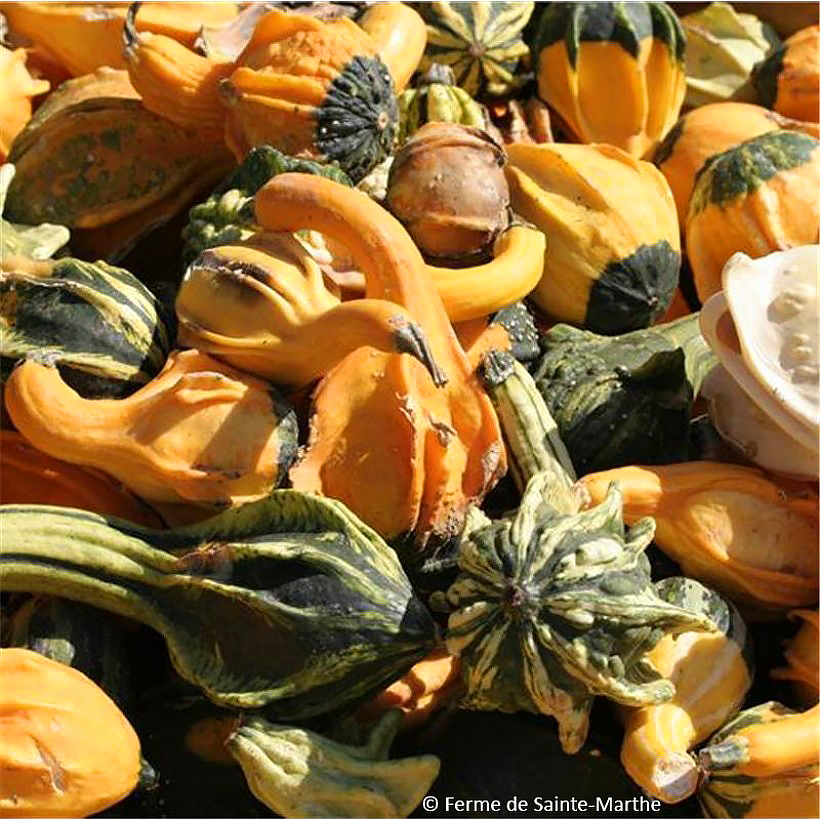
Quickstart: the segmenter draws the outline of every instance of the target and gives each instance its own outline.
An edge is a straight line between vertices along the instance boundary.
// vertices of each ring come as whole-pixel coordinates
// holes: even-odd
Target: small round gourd
[[[107,694],[81,672],[26,649],[0,648],[0,731],[4,740],[0,744],[0,817],[84,817],[99,812],[127,796],[137,784],[140,768],[140,746],[138,737],[127,720]]]

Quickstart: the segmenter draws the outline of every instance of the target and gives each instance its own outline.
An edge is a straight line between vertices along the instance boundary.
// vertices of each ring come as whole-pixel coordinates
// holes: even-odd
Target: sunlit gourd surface
[[[820,409],[818,286],[820,275],[820,17],[816,4],[724,2],[291,2],[0,3],[0,817],[355,817],[574,816],[584,801],[599,814],[644,817],[816,817],[820,803],[818,685]]]

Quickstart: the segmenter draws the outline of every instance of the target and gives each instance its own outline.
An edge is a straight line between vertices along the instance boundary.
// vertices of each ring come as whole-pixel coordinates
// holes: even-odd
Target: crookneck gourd
[[[674,203],[667,183],[655,167],[611,145],[531,144],[518,143],[506,146],[508,162],[505,168],[513,211],[543,231],[548,238],[543,277],[530,297],[541,310],[557,320],[583,326],[595,332],[612,335],[648,326],[666,311],[677,285],[680,265],[680,238]]]
[[[388,69],[377,55],[374,41],[364,30],[347,18],[325,22],[312,16],[273,10],[260,18],[248,43],[235,61],[217,60],[199,56],[167,36],[138,33],[133,25],[139,4],[131,5],[123,31],[129,75],[148,109],[186,127],[212,129],[224,126],[226,143],[239,161],[253,145],[269,144],[290,155],[335,162],[357,182],[390,153],[398,124],[393,80]]]
[[[802,245],[816,244],[820,235],[820,202],[816,194],[820,184],[820,140],[806,134],[789,131],[776,131],[755,137],[710,158],[698,176],[692,195],[685,223],[686,251],[691,266],[698,297],[702,302],[721,289],[721,273],[724,265],[735,252],[742,252],[753,258]]]
[[[820,707],[816,706],[803,713],[796,713],[778,703],[771,701],[742,711],[715,734],[698,755],[698,762],[704,773],[698,795],[706,816],[715,818],[778,817],[815,817],[820,799]]]
[[[367,346],[381,351],[411,354],[427,368],[436,383],[442,380],[422,330],[405,308],[384,299],[358,299],[342,302],[327,290],[319,266],[304,246],[289,234],[260,233],[243,243],[207,249],[188,267],[177,294],[176,305],[180,342],[219,358],[245,372],[258,375],[276,384],[301,387],[326,373],[352,351]]]
[[[788,119],[761,106],[745,102],[718,102],[693,109],[682,116],[656,149],[653,160],[666,179],[673,195],[680,225],[684,227],[690,200],[698,173],[709,158],[754,137],[780,129],[801,131],[815,137],[820,137],[819,126]]]
[[[649,514],[656,520],[655,543],[679,564],[687,575],[712,585],[754,615],[816,604],[818,591],[818,496],[809,484],[781,481],[758,470],[731,464],[702,461],[651,467],[630,466],[587,475],[579,482],[593,505],[601,502],[613,480],[621,484],[626,522],[633,522]]]
[[[0,710],[3,741],[0,745],[0,817],[87,817],[113,805],[128,795],[137,784],[140,770],[140,742],[134,730],[114,702],[92,681],[76,669],[23,648],[2,648],[0,652]]]
[[[4,589],[59,594],[145,623],[164,635],[174,667],[184,679],[201,688],[215,703],[246,709],[268,706],[269,715],[288,720],[329,712],[371,695],[400,676],[433,647],[436,627],[424,605],[416,598],[393,550],[338,502],[291,490],[276,490],[264,499],[236,507],[200,523],[171,530],[153,530],[83,511],[33,505],[2,507],[3,542],[0,548],[0,581]]]
[[[684,64],[685,36],[675,12],[662,2],[554,2],[545,7],[538,23],[532,43],[532,52],[539,94],[559,115],[579,141],[608,143],[639,157],[645,156],[662,139],[678,118],[686,88]]]
[[[714,633],[686,632],[663,638],[647,656],[663,676],[669,678],[675,686],[675,696],[667,702],[623,710],[625,729],[620,758],[627,772],[646,793],[667,803],[676,803],[694,794],[698,785],[699,773],[694,758],[688,753],[737,713],[751,685],[753,672],[750,640],[744,623],[736,608],[711,589],[689,578],[671,577],[654,585],[659,595],[669,602],[705,614],[718,627]]]
[[[566,752],[578,752],[586,738],[593,696],[602,694],[620,703],[637,706],[670,700],[675,688],[648,660],[647,654],[664,635],[691,630],[714,631],[710,618],[663,600],[652,587],[649,564],[643,552],[653,537],[653,521],[645,517],[627,532],[624,526],[620,490],[612,484],[602,504],[579,512],[571,488],[572,477],[550,444],[550,430],[527,431],[528,415],[516,414],[516,397],[528,375],[510,354],[487,354],[483,375],[498,408],[507,439],[521,444],[531,434],[548,467],[530,476],[517,512],[492,522],[474,506],[469,512],[458,551],[460,574],[445,594],[452,608],[446,638],[448,651],[460,657],[467,691],[461,704],[468,708],[511,712],[524,710],[556,717],[561,745]],[[529,396],[538,398],[537,390],[530,383]],[[550,418],[542,403],[541,416]]]
[[[298,431],[295,411],[273,386],[246,375],[195,350],[172,353],[161,373],[126,399],[84,399],[69,387],[48,359],[29,358],[14,369],[5,386],[5,406],[15,426],[30,443],[55,458],[103,470],[144,499],[154,501],[189,501],[222,505],[265,495],[283,481],[296,452]]]
[[[384,716],[372,730],[366,742],[359,746],[342,743],[306,729],[274,724],[258,716],[242,721],[226,740],[227,749],[240,764],[252,793],[279,816],[286,818],[365,817],[374,818],[403,818],[409,816],[429,790],[439,771],[440,763],[437,757],[428,755],[396,759],[387,758],[401,721],[400,714],[395,711]]]
[[[80,508],[106,515],[112,515],[147,526],[161,526],[161,521],[157,515],[123,486],[101,472],[55,459],[28,444],[18,432],[0,429],[0,469],[3,479],[0,489],[0,503],[9,504],[31,503]]]
[[[32,353],[49,356],[69,386],[86,398],[121,397],[132,393],[158,374],[164,365],[172,343],[172,327],[157,299],[138,279],[126,270],[100,262],[90,263],[69,257],[48,263],[47,276],[13,270],[0,272],[0,364],[5,379],[14,364]]]
[[[566,325],[556,325],[540,337],[540,358],[533,366],[533,375],[580,474],[633,463],[666,463],[686,459],[692,403],[699,389],[702,376],[716,361],[699,331],[697,313],[671,322],[613,337],[601,336]]]
[[[392,216],[364,194],[320,177],[285,173],[268,182],[256,195],[256,221],[270,231],[294,231],[308,226],[348,247],[358,268],[365,274],[367,298],[387,299],[407,309],[421,327],[447,384],[438,387],[423,366],[409,357],[362,348],[348,355],[320,384],[314,396],[314,411],[308,448],[290,474],[294,487],[338,498],[386,538],[414,534],[414,548],[408,547],[407,558],[419,557],[432,536],[454,535],[460,529],[467,504],[479,501],[504,471],[504,454],[498,422],[488,397],[477,383],[420,254],[408,234]]]
[[[523,82],[523,72],[518,70],[520,60],[527,55],[528,49],[522,38],[522,33],[530,19],[535,6],[533,2],[451,2],[418,3],[417,7],[427,23],[427,46],[420,67],[425,71],[433,62],[451,66],[457,84],[469,94],[503,95],[515,91]]]
[[[14,140],[8,158],[17,167],[6,200],[7,219],[31,225],[47,221],[78,228],[93,228],[109,225],[181,195],[191,197],[215,184],[230,166],[230,156],[216,133],[180,126],[145,109],[124,71],[102,68],[91,74],[68,81],[50,96]]]
[[[753,81],[761,103],[782,115],[799,120],[817,123],[820,119],[820,58],[817,53],[820,46],[820,25],[813,25],[795,32],[781,46],[755,67]]]
[[[122,31],[127,3],[2,2],[0,9],[12,31],[43,48],[74,76],[86,75],[103,66],[121,69],[125,68],[122,50]],[[202,25],[223,23],[231,19],[238,12],[237,4],[230,2],[152,2],[147,4],[139,20],[139,29],[162,34],[192,48]]]

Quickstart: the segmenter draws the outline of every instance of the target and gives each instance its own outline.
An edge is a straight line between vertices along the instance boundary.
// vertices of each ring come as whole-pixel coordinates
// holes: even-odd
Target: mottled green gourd
[[[24,591],[59,595],[143,622],[164,635],[173,665],[181,677],[200,688],[215,703],[236,708],[268,707],[268,714],[288,721],[328,712],[367,696],[396,679],[432,648],[436,630],[426,607],[416,598],[393,550],[338,502],[291,490],[278,490],[262,500],[231,509],[201,523],[171,530],[154,530],[78,510],[37,505],[8,505],[1,508],[0,584],[5,591]]]
[[[593,696],[604,695],[628,706],[666,701],[675,693],[671,682],[662,678],[644,656],[665,635],[687,630],[713,631],[714,626],[708,618],[663,601],[652,586],[649,563],[643,552],[652,539],[655,523],[648,518],[639,521],[627,532],[624,525],[620,490],[613,484],[606,499],[597,507],[580,512],[560,512],[548,499],[567,509],[572,504],[570,479],[556,456],[550,461],[548,445],[541,450],[548,467],[530,477],[517,512],[492,522],[474,507],[469,515],[457,557],[461,572],[446,594],[452,609],[446,638],[449,651],[460,656],[467,690],[463,705],[470,709],[510,711],[526,710],[556,717],[562,747],[569,753],[578,751],[586,739]],[[504,372],[521,379],[519,367],[492,366],[492,358],[510,355],[491,353],[484,372],[499,373],[501,381],[485,380],[497,407],[505,388]],[[507,440],[517,440],[515,416],[504,413],[500,418]],[[548,420],[549,412],[542,407],[540,415]]]
[[[280,816],[288,818],[362,817],[381,818],[407,817],[424,797],[438,774],[440,765],[437,757],[428,755],[392,760],[388,760],[389,749],[401,724],[401,713],[394,710],[386,714],[372,730],[366,744],[361,746],[343,744],[311,731],[296,727],[277,725],[257,717],[242,722],[226,741],[227,748],[243,769],[250,789],[258,799]]]
[[[163,368],[172,344],[173,332],[168,319],[157,299],[138,279],[126,270],[100,261],[91,263],[70,257],[54,261],[48,277],[18,271],[0,272],[0,363],[4,380],[15,363],[33,352],[50,357],[57,365],[64,380],[85,398],[124,397],[145,384]]]
[[[716,360],[698,331],[697,313],[669,323],[612,337],[602,336],[566,325],[556,325],[541,337],[541,357],[532,369],[538,388],[557,424],[559,432],[580,475],[616,466],[682,461],[686,458],[692,402],[704,375]]]
[[[528,49],[522,38],[522,33],[532,14],[535,4],[530,2],[423,2],[414,5],[427,23],[427,45],[419,70],[427,70],[432,63],[446,64],[453,70],[456,83],[470,95],[486,94],[499,95],[515,91],[524,82],[524,73],[518,69],[520,60],[527,55]]]
[[[398,97],[399,123],[398,143],[402,144],[422,126],[428,122],[446,122],[483,128],[485,124],[483,109],[467,92],[456,84],[452,69],[448,66],[433,63],[416,87],[404,90]]]
[[[14,224],[0,217],[0,260],[5,260],[11,255],[19,255],[38,260],[47,259],[68,242],[71,233],[65,226],[46,223],[35,225],[26,225]],[[4,213],[7,192],[15,173],[15,165],[6,162],[0,168],[0,214]]]
[[[254,195],[265,183],[278,174],[292,172],[316,174],[351,187],[352,182],[344,171],[334,165],[325,165],[313,160],[293,158],[268,145],[257,145],[251,149],[236,169],[227,176],[205,201],[190,209],[188,225],[183,229],[183,259],[187,265],[204,249],[244,241],[257,231],[253,207]]]

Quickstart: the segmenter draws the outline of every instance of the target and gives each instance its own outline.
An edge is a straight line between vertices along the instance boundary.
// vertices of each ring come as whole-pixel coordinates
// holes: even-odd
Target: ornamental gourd
[[[148,526],[161,526],[161,521],[157,515],[123,486],[115,482],[104,473],[58,460],[34,448],[17,432],[3,429],[0,433],[0,462],[4,482],[0,486],[0,504],[31,503],[78,508],[126,519]]]
[[[684,68],[685,36],[674,12],[663,2],[581,2],[577,3],[555,2],[546,6],[539,20],[531,47],[539,94],[560,116],[578,140],[587,143],[610,143],[637,157],[647,156],[677,120],[685,94],[686,80]]]
[[[698,796],[705,815],[713,818],[782,817],[815,817],[820,799],[820,783],[818,764],[820,757],[820,707],[816,706],[803,713],[796,713],[778,703],[771,701],[743,711],[721,728],[698,754],[698,762],[704,774]]]
[[[820,182],[820,140],[805,134],[788,131],[775,131],[755,137],[710,158],[699,175],[691,199],[685,225],[686,251],[691,267],[698,297],[702,302],[721,289],[721,271],[728,260],[735,252],[742,252],[754,259],[768,254],[802,245],[816,244],[820,235],[820,202],[816,195]]]
[[[319,266],[301,243],[289,234],[260,233],[240,244],[226,245],[206,250],[187,268],[176,298],[180,342],[219,358],[242,370],[283,386],[301,387],[324,375],[352,351],[366,346],[387,352],[408,353],[423,363],[435,380],[440,377],[422,328],[403,307],[384,299],[358,299],[342,302],[327,290]]]
[[[817,610],[801,609],[789,613],[791,619],[797,621],[799,625],[797,632],[784,649],[784,655],[787,662],[787,667],[779,667],[771,671],[771,678],[790,681],[799,702],[807,708],[817,703],[820,696],[820,614]]]
[[[64,383],[57,369],[31,357],[14,369],[5,387],[5,406],[14,424],[27,440],[47,454],[76,464],[102,469],[144,499],[152,501],[187,501],[222,505],[263,496],[282,482],[296,454],[297,424],[294,409],[271,385],[239,372],[195,350],[173,353],[158,376],[126,399],[84,399]]]
[[[441,2],[419,3],[418,7],[427,24],[427,47],[419,68],[424,72],[434,63],[447,64],[453,71],[456,83],[470,95],[501,95],[513,92],[522,84],[522,73],[519,69],[520,61],[527,56],[527,47],[522,38],[522,33],[532,14],[535,4],[531,2],[483,2]]]
[[[6,199],[6,216],[13,221],[29,224],[52,222],[75,228],[94,228],[113,224],[122,219],[146,212],[165,201],[193,195],[215,183],[230,166],[230,155],[215,134],[177,125],[145,109],[124,71],[102,68],[91,74],[68,81],[52,93],[13,142],[8,158],[17,168]]]
[[[480,501],[504,471],[504,454],[498,422],[489,399],[479,387],[416,245],[397,220],[364,194],[320,177],[286,173],[271,180],[256,194],[256,221],[270,231],[294,231],[308,226],[346,246],[365,277],[367,298],[389,299],[407,310],[421,326],[446,383],[438,387],[423,366],[409,357],[362,348],[350,354],[321,381],[314,395],[310,437],[306,450],[290,474],[293,487],[337,498],[386,538],[410,535],[404,557],[410,562],[424,557],[434,538],[459,532],[467,506]]]
[[[761,106],[745,102],[716,102],[693,109],[684,114],[656,149],[653,160],[666,179],[674,198],[680,226],[684,228],[689,204],[698,174],[708,159],[754,137],[780,129],[801,131],[811,136],[820,137],[820,128],[811,124],[788,119]]]
[[[103,66],[120,69],[125,68],[122,50],[122,29],[127,3],[104,3],[2,2],[0,9],[12,31],[27,38],[50,54],[75,77],[91,73]],[[223,23],[231,19],[239,9],[235,2],[150,2],[140,16],[139,29],[164,35],[192,48],[201,25]]]
[[[625,532],[618,485],[610,486],[604,500],[595,508],[579,511],[571,486],[572,477],[545,429],[532,436],[546,468],[529,476],[519,507],[513,514],[493,522],[475,507],[469,512],[458,553],[459,574],[445,595],[451,607],[446,638],[448,651],[460,657],[467,692],[461,704],[467,708],[511,712],[524,710],[556,717],[561,747],[568,753],[578,752],[586,738],[593,696],[601,694],[623,704],[638,706],[670,700],[675,690],[646,657],[663,635],[690,630],[713,631],[715,627],[707,617],[664,601],[652,587],[644,549],[652,539],[654,524],[646,517]],[[517,412],[517,398],[528,378],[527,401],[540,398],[524,368],[509,354],[487,354],[484,364],[484,381],[496,404],[506,439],[524,445],[529,414]],[[541,402],[540,416],[549,420],[549,413]]]
[[[3,741],[0,745],[0,817],[85,817],[99,812],[126,797],[137,785],[140,769],[140,746],[138,737],[124,715],[102,690],[81,672],[27,649],[4,648],[0,650],[0,710]]]
[[[686,575],[715,587],[750,614],[759,616],[817,603],[818,571],[816,556],[818,533],[818,498],[810,485],[778,480],[754,468],[714,462],[702,461],[647,467],[630,466],[586,475],[578,482],[593,504],[603,500],[612,481],[617,481],[622,486],[625,519],[628,523],[650,514],[656,521],[655,543],[681,566]]]
[[[172,345],[172,325],[156,297],[134,276],[126,270],[101,262],[91,263],[69,257],[48,263],[47,276],[11,270],[0,273],[0,352],[3,376],[7,377],[13,365],[31,353],[49,356],[68,385],[85,398],[123,397],[142,387],[162,369]]]
[[[799,120],[817,123],[820,119],[820,59],[817,52],[820,47],[820,25],[813,25],[795,32],[782,45],[755,68],[753,80],[761,103],[784,116]]]
[[[267,708],[267,714],[281,720],[295,720],[334,711],[370,697],[431,651],[436,628],[424,604],[415,596],[393,550],[339,502],[291,490],[276,490],[259,501],[235,507],[198,524],[167,530],[155,530],[77,510],[29,505],[2,507],[3,542],[0,546],[0,579],[3,589],[56,594],[142,622],[164,636],[173,665],[182,678],[201,689],[215,703],[237,709]]]
[[[362,745],[341,743],[303,728],[273,724],[261,717],[253,717],[242,721],[226,740],[226,747],[242,768],[252,793],[280,817],[344,817],[403,818],[409,816],[429,790],[439,771],[440,761],[432,754],[388,760],[389,750],[401,722],[399,713],[393,712],[384,716],[373,728]]]
[[[699,774],[694,758],[688,753],[738,712],[752,683],[753,670],[750,641],[744,622],[735,607],[711,589],[689,578],[672,577],[656,583],[656,590],[664,600],[706,615],[718,626],[714,633],[690,632],[664,637],[647,656],[660,673],[671,680],[675,687],[674,697],[667,702],[622,710],[625,729],[620,758],[627,772],[646,793],[667,803],[677,803],[694,794],[698,786]]]
[[[611,145],[529,144],[519,143],[506,146],[508,162],[505,168],[510,189],[510,200],[513,211],[540,229],[548,237],[543,276],[530,297],[541,310],[557,320],[577,324],[595,332],[611,335],[648,326],[665,311],[677,287],[680,263],[680,239],[674,204],[668,185],[656,168]]]

